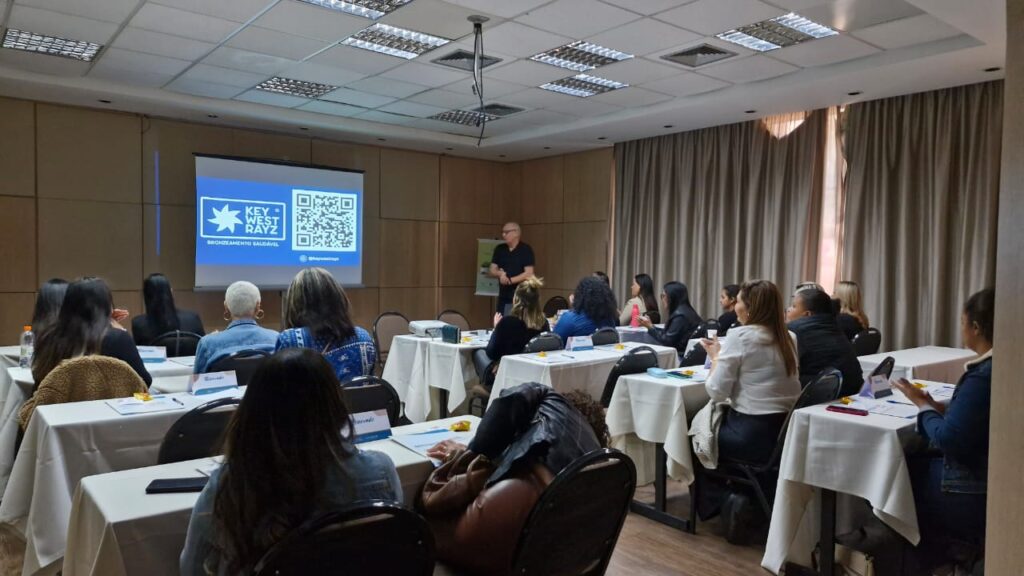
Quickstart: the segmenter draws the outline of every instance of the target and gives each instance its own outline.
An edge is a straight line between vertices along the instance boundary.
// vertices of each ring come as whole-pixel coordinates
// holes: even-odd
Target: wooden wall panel
[[[494,174],[497,164],[490,162],[445,156],[440,159],[440,221],[471,223],[491,223],[493,218],[492,207],[494,192]]]
[[[380,301],[379,308],[381,312],[388,311],[398,311],[404,314],[411,320],[435,319],[440,310],[437,307],[437,287],[411,288],[389,288],[381,287],[380,292]]]
[[[458,286],[467,287],[476,285],[477,272],[481,263],[475,262],[477,255],[477,238],[494,237],[495,225],[487,224],[471,224],[440,222],[440,286]]]
[[[563,250],[562,261],[564,272],[563,287],[569,288],[574,286],[579,279],[591,275],[594,271],[599,270],[607,272],[608,252],[608,222],[565,223],[563,231]]]
[[[522,196],[521,215],[522,223],[528,224],[561,222],[563,218],[563,156],[557,156],[548,158],[523,162],[522,167]]]
[[[256,159],[269,159],[308,164],[311,158],[311,139],[238,129],[232,130],[233,148],[233,155]]]
[[[611,198],[613,157],[611,148],[607,148],[565,156],[564,171],[564,192],[563,207],[564,221],[569,222],[596,221],[608,221]]]
[[[350,315],[354,323],[372,333],[373,322],[379,314],[380,298],[379,288],[353,288],[344,290],[350,299]]]
[[[381,218],[436,221],[439,215],[439,155],[389,149],[381,149]]]
[[[380,221],[380,241],[381,251],[380,286],[385,287],[424,287],[437,285],[437,264],[438,260],[437,223],[406,220],[385,220]]]
[[[0,196],[0,262],[4,268],[0,276],[0,292],[28,292],[36,290],[36,259],[37,255],[36,236],[36,199],[27,197]]]
[[[140,288],[142,280],[142,205],[138,203],[130,204],[49,199],[41,197],[38,201],[39,226],[38,269],[37,283],[52,277],[71,279],[87,275],[100,276],[110,284],[112,290],[131,290]]]
[[[0,172],[3,176],[0,180],[0,195],[35,196],[35,154],[36,150],[35,133],[35,104],[29,101],[0,98],[0,134],[4,134],[0,141]]]
[[[227,128],[155,119],[145,119],[143,127],[142,176],[143,202],[167,205],[195,205],[195,153],[219,155],[230,155],[234,154],[233,141],[233,131]]]
[[[535,258],[535,274],[543,278],[546,287],[560,289],[575,285],[575,279],[566,280],[564,273],[562,244],[563,240],[563,224],[546,224],[524,225],[523,230],[522,241],[530,245],[534,252]]]
[[[194,286],[195,268],[195,206],[160,205],[143,204],[143,276],[158,272],[167,276],[173,286],[183,288]]]
[[[509,221],[519,222],[522,217],[522,183],[523,163],[509,163],[507,164],[496,164],[492,173],[494,184],[493,188],[494,192],[492,216],[492,222],[499,226]]]
[[[440,292],[440,303],[438,312],[445,309],[454,309],[466,316],[472,329],[492,329],[495,299],[491,297],[478,296],[474,294],[475,287],[441,287]]]
[[[35,298],[35,294],[31,292],[25,293],[0,293],[0,341],[5,345],[18,345],[23,326],[31,322]]]
[[[37,149],[40,153],[37,159],[37,190],[39,198],[53,198],[113,202],[137,203],[141,201],[141,121],[140,116],[42,104],[37,105]]]

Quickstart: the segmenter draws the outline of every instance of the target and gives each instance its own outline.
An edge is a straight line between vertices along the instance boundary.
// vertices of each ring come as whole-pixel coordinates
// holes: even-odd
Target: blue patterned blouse
[[[355,327],[356,334],[350,339],[339,344],[332,343],[324,339],[314,338],[307,328],[297,328],[287,329],[281,332],[277,340],[275,351],[287,348],[302,347],[312,349],[321,353],[333,367],[340,381],[345,382],[354,378],[372,374],[376,359],[376,350],[371,335],[364,329],[360,327]]]

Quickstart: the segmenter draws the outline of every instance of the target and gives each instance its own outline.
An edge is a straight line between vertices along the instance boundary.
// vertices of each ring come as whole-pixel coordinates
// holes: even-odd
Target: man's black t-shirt
[[[535,266],[534,255],[531,247],[527,244],[520,242],[515,249],[510,251],[507,244],[496,245],[492,258],[492,262],[505,272],[509,278],[522,274],[526,266]],[[499,285],[499,301],[511,302],[515,293],[516,285]]]

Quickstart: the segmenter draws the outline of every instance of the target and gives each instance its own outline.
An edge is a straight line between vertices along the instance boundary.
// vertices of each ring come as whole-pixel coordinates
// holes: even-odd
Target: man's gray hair
[[[225,293],[225,304],[232,316],[236,318],[249,317],[256,315],[256,308],[261,299],[260,291],[253,283],[246,281],[236,281],[229,286]]]

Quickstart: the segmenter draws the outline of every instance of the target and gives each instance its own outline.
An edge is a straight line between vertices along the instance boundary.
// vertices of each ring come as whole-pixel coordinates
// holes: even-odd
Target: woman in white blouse
[[[787,414],[801,392],[795,335],[786,329],[782,294],[771,281],[755,280],[742,284],[734,310],[743,325],[729,331],[729,337],[722,342],[703,339],[702,343],[711,359],[711,371],[705,386],[710,398],[718,402],[729,402],[731,408],[724,414],[718,433],[718,452],[720,460],[737,460],[754,463],[765,462],[770,457]]]

